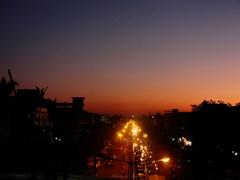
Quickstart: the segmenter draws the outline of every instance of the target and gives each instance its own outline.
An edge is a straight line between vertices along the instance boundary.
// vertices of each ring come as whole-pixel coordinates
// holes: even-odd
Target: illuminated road
[[[107,141],[104,146],[99,157],[97,165],[98,166],[96,176],[98,177],[116,179],[130,179],[145,180],[150,179],[157,180],[161,180],[166,179],[162,176],[159,176],[159,164],[167,164],[171,160],[167,157],[162,159],[154,160],[153,155],[147,134],[143,132],[139,125],[133,120],[129,120],[124,126],[120,128],[118,132],[113,137],[111,141]]]

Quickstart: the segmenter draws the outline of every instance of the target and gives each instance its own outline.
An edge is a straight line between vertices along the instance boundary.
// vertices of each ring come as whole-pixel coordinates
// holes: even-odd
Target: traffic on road
[[[143,180],[152,179],[165,179],[164,169],[163,166],[168,166],[171,161],[169,157],[162,157],[161,159],[157,159],[152,150],[151,140],[147,133],[143,130],[139,123],[134,119],[130,119],[116,132],[110,140],[106,140],[104,146],[99,154],[95,158],[94,167],[95,165],[95,176],[104,178],[125,179]]]

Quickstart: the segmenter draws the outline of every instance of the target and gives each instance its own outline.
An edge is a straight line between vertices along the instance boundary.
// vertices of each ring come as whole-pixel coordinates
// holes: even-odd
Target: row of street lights
[[[148,153],[146,144],[144,143],[148,137],[148,134],[142,132],[142,130],[138,124],[132,119],[128,121],[121,130],[117,132],[117,137],[121,140],[126,140],[131,147],[132,145],[133,160],[132,167],[131,167],[133,172],[132,173],[133,179],[135,179],[135,172],[134,168],[135,162],[134,163],[136,153],[134,151],[136,147],[138,147],[141,153],[140,154],[140,161],[145,164],[144,166],[146,176],[147,174],[146,161],[147,157],[150,159],[152,159],[152,154],[150,154]],[[155,164],[161,162],[165,164],[167,164],[170,162],[170,158],[168,157],[164,157],[164,158],[157,160],[152,160],[151,163]]]
[[[134,180],[135,178],[135,158],[135,154],[134,149],[138,146],[139,146],[140,141],[141,137],[145,139],[149,136],[145,133],[142,133],[142,129],[140,127],[135,121],[131,119],[131,121],[130,119],[118,133],[117,131],[117,135],[120,140],[125,140],[128,144],[130,148],[131,145],[132,155],[132,167],[131,165],[132,172],[132,176]],[[143,157],[143,153],[141,159],[141,161]]]

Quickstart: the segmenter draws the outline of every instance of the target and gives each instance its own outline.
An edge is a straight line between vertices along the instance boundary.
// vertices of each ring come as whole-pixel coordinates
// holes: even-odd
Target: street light
[[[165,157],[157,161],[160,161],[166,164],[170,162],[170,158],[169,157]]]
[[[149,136],[146,134],[147,133],[143,134],[143,138],[147,138]]]
[[[120,139],[123,135],[120,133],[117,134]]]

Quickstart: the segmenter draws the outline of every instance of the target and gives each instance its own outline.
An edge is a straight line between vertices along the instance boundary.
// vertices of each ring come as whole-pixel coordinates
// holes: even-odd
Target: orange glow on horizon
[[[211,99],[216,101],[221,100],[227,103],[235,104],[240,101],[240,96],[238,99],[237,92],[229,92],[229,94],[237,94],[234,96],[227,96],[228,91],[220,93],[219,90],[216,94],[213,90],[206,92],[208,91],[202,91],[198,93],[200,91],[195,88],[191,90],[188,89],[184,91],[184,88],[175,90],[175,94],[173,90],[167,92],[167,88],[157,89],[136,87],[136,89],[132,87],[126,88],[122,90],[115,91],[115,89],[107,88],[109,92],[105,91],[87,91],[86,88],[84,92],[79,86],[79,91],[77,87],[75,91],[69,89],[65,92],[62,86],[59,91],[53,91],[50,87],[47,92],[46,97],[52,99],[56,98],[58,102],[71,102],[71,97],[76,96],[81,96],[85,97],[85,110],[92,112],[100,113],[113,114],[121,114],[125,115],[136,114],[144,114],[160,112],[161,113],[175,109],[179,109],[179,111],[191,111],[191,105],[196,104],[200,104],[204,100],[209,100]]]
[[[222,99],[216,97],[210,98],[198,97],[200,98],[194,97],[182,100],[179,96],[178,99],[175,97],[168,100],[159,98],[154,98],[154,95],[150,98],[141,98],[137,99],[136,97],[131,98],[126,95],[124,99],[122,95],[110,98],[97,96],[91,98],[91,95],[86,96],[82,95],[78,96],[85,96],[85,110],[92,112],[112,114],[125,114],[129,115],[134,113],[135,114],[143,114],[154,113],[158,112],[163,113],[166,111],[169,111],[173,109],[179,109],[179,111],[191,111],[191,105],[196,104],[200,104],[204,100],[222,100],[227,103],[233,104],[233,105],[239,102],[235,97],[230,98]],[[71,97],[76,95],[69,94],[67,95],[61,95],[57,96],[57,102],[71,102]],[[54,99],[49,94],[48,95],[49,99]],[[159,97],[156,94],[155,97]]]

